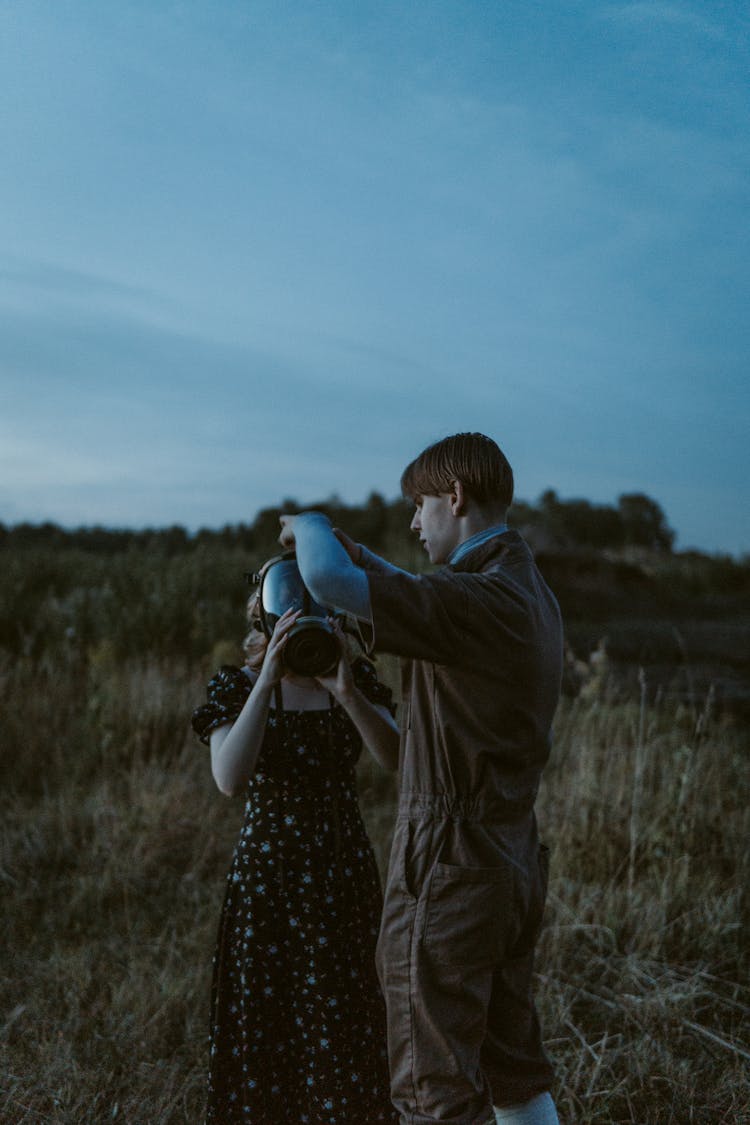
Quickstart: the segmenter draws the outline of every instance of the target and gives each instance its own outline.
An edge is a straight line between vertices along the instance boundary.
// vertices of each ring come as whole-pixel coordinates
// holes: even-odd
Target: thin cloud
[[[109,297],[147,300],[152,301],[160,296],[152,290],[116,279],[49,262],[18,259],[4,255],[0,260],[0,281],[10,285],[61,296],[90,297],[102,296]]]
[[[718,41],[727,39],[727,34],[724,28],[685,6],[667,3],[657,3],[636,2],[628,4],[609,5],[600,9],[599,14],[602,18],[633,25],[644,26],[657,24],[669,26],[678,29],[696,32],[708,38]]]

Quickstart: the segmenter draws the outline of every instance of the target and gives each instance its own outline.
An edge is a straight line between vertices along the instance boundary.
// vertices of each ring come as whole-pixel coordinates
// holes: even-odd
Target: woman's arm
[[[288,611],[278,621],[268,645],[263,664],[252,690],[236,720],[213,730],[210,736],[210,745],[212,774],[219,790],[227,796],[233,796],[242,791],[255,771],[265,734],[268,711],[275,686],[283,674],[282,655],[288,632],[299,616],[299,611]]]
[[[383,768],[393,771],[397,769],[400,736],[398,726],[386,707],[372,703],[355,684],[350,665],[346,656],[344,636],[337,621],[331,621],[341,647],[341,658],[335,672],[326,677],[318,676],[317,680],[337,701],[347,712],[358,731],[367,749]]]
[[[351,694],[342,696],[339,701],[346,710],[361,736],[366,747],[376,761],[386,770],[395,771],[398,766],[399,743],[400,739],[398,727],[387,708],[369,701],[361,691],[353,685]]]

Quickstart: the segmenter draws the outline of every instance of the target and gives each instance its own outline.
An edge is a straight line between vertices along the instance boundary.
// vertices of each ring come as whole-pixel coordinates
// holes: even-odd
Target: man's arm
[[[314,599],[322,605],[349,613],[361,620],[369,622],[371,617],[368,579],[363,570],[353,562],[348,552],[334,533],[329,519],[321,513],[310,512],[292,517],[282,517],[282,544],[295,546],[298,566],[304,582]]]
[[[327,517],[321,513],[310,512],[294,516],[282,516],[282,544],[287,547],[296,546],[297,561],[303,580],[315,599],[321,604],[343,610],[373,626],[375,650],[440,663],[451,663],[455,658],[455,644],[459,633],[465,628],[467,607],[464,593],[453,579],[439,576],[416,576],[391,565],[368,552],[366,556],[371,563],[366,570],[353,562],[351,545],[347,549],[337,537]],[[362,556],[357,552],[358,563]]]

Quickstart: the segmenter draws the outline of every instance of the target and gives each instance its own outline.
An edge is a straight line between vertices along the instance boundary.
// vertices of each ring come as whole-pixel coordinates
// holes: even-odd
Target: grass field
[[[0,649],[2,697],[2,1006],[0,1010],[0,1121],[8,1124],[120,1122],[136,1125],[200,1122],[203,1107],[210,963],[225,873],[242,816],[242,803],[221,798],[211,782],[206,754],[189,730],[189,716],[214,665],[232,655],[229,640],[199,660],[177,641],[135,645],[113,628],[111,640],[92,627],[81,642],[83,611],[96,621],[92,599],[69,588],[36,620],[40,636],[26,625],[23,645]],[[564,1123],[705,1125],[750,1123],[750,990],[747,973],[748,840],[750,836],[747,732],[712,712],[710,697],[693,706],[647,702],[649,685],[626,698],[602,675],[574,700],[564,700],[556,723],[555,746],[538,805],[543,835],[552,846],[552,876],[546,926],[539,951],[537,990],[548,1046],[557,1063],[556,1099]],[[362,805],[381,865],[385,862],[395,797],[392,780],[364,760],[360,770]],[[190,605],[190,582],[172,574],[174,604]],[[384,662],[385,677],[395,680],[393,662]]]

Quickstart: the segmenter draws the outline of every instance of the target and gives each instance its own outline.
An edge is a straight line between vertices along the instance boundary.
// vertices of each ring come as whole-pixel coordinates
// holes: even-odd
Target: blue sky
[[[744,3],[659,2],[303,2],[0,1],[0,520],[78,524],[221,526],[291,496],[305,503],[333,494],[358,503],[373,489],[394,497],[403,465],[426,444],[452,431],[480,429],[497,438],[515,467],[518,496],[531,501],[550,486],[562,496],[612,503],[622,492],[645,491],[662,504],[682,546],[737,553],[750,551],[747,497],[750,330],[749,140],[750,16]]]

